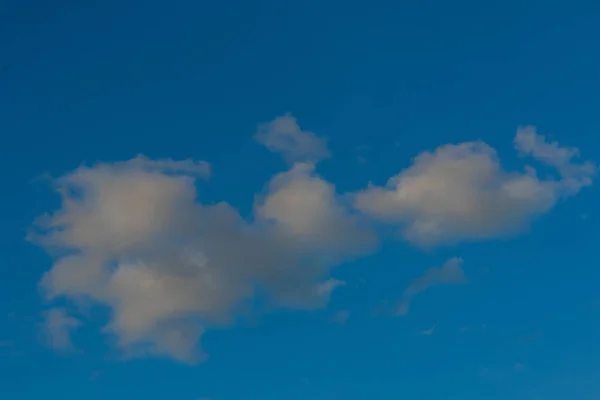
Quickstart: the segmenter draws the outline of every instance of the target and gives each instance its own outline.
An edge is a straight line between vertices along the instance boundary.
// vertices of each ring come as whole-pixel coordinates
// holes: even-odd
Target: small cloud
[[[288,113],[269,122],[259,125],[258,130],[254,137],[256,141],[262,144],[272,152],[281,153],[284,158],[290,163],[301,162],[315,163],[323,159],[330,157],[330,153],[327,147],[327,140],[318,136],[312,132],[302,130],[299,126],[295,117]]]
[[[357,158],[357,162],[360,164],[365,164],[368,160],[363,156],[358,156]]]
[[[183,160],[163,159],[152,160],[141,154],[136,157],[126,162],[116,163],[116,166],[120,165],[132,169],[153,172],[162,171],[160,172],[171,174],[181,174],[204,178],[209,178],[212,171],[211,165],[207,161],[188,159]]]
[[[433,326],[426,330],[421,331],[421,334],[425,336],[429,336],[433,334],[435,331],[439,323],[439,321],[433,325]]]
[[[432,287],[442,285],[450,285],[465,284],[467,280],[462,267],[463,259],[455,257],[448,260],[442,267],[436,268],[432,268],[427,271],[421,276],[413,280],[409,286],[404,291],[403,298],[397,306],[396,315],[401,316],[405,315],[409,312],[412,301],[414,297]]]
[[[80,326],[81,322],[69,315],[65,309],[59,308],[49,309],[45,314],[44,332],[49,346],[57,351],[68,352],[73,351],[74,347],[71,338],[71,332]]]
[[[580,153],[578,148],[560,146],[558,142],[548,140],[542,135],[537,134],[535,126],[525,126],[518,129],[514,142],[515,147],[521,155],[530,157],[557,170],[563,181],[565,192],[571,195],[576,194],[582,188],[592,184],[592,180],[597,171],[597,167],[593,162],[589,161],[581,163],[575,163],[574,159],[578,158]]]
[[[350,316],[350,312],[347,310],[342,310],[333,315],[330,319],[330,322],[333,323],[341,325],[345,325]]]
[[[14,343],[12,340],[0,340],[0,348],[4,348],[11,347],[15,344]]]
[[[342,198],[336,194],[335,186],[331,184],[316,173],[314,164],[296,163],[288,171],[275,175],[266,186],[264,194],[256,198],[255,207],[255,214],[262,221],[270,224],[277,229],[280,237],[288,237],[296,243],[317,249],[341,250],[346,253],[351,253],[355,251],[361,253],[373,247],[377,241],[377,235],[346,207]]]

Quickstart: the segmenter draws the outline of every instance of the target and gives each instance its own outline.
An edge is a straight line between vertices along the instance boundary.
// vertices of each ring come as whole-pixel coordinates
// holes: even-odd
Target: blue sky
[[[507,1],[497,5],[471,1],[349,2],[327,1],[278,2],[34,1],[0,1],[0,118],[2,179],[0,249],[0,397],[10,399],[259,399],[263,400],[342,399],[597,399],[600,394],[600,309],[596,167],[599,160],[600,6],[592,2]]]

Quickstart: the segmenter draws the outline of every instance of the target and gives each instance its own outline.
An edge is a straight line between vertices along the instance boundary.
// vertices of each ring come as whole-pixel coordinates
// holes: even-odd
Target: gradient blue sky
[[[48,177],[63,176],[85,163],[124,161],[142,153],[151,159],[204,159],[213,166],[210,181],[197,184],[203,204],[226,201],[251,221],[255,198],[273,176],[289,167],[252,138],[259,125],[291,112],[302,129],[326,138],[331,156],[318,164],[317,172],[341,194],[363,191],[369,183],[379,186],[412,164],[414,156],[446,144],[481,140],[495,149],[505,171],[523,171],[525,164],[535,165],[544,177],[545,167],[523,158],[512,148],[518,126],[535,125],[539,133],[581,152],[581,160],[600,161],[600,2],[515,1],[491,2],[473,1],[196,1],[32,1],[4,0],[0,2],[0,161],[3,189],[0,198],[0,398],[5,399],[196,399],[229,400],[431,399],[590,400],[600,397],[600,327],[598,189],[594,184],[560,201],[514,235],[423,247],[411,243],[397,234],[401,227],[370,222],[381,241],[378,250],[344,262],[332,269],[331,276],[347,284],[336,289],[327,305],[313,310],[256,310],[250,319],[228,326],[207,326],[201,341],[209,360],[193,365],[153,356],[124,360],[111,335],[102,332],[111,310],[78,305],[64,298],[44,302],[40,279],[54,264],[50,253],[25,238],[36,217],[62,207]],[[417,295],[408,314],[396,317],[390,310],[413,280],[454,257],[461,257],[468,284],[435,287]],[[64,306],[82,325],[72,332],[73,351],[58,351],[49,346],[45,311]]]

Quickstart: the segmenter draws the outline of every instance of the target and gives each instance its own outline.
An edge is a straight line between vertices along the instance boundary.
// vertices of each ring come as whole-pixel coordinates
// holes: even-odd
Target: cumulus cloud
[[[116,345],[129,356],[152,355],[169,356],[184,362],[199,362],[204,356],[198,345],[206,326],[231,322],[253,299],[257,291],[269,294],[270,301],[277,306],[308,308],[325,306],[334,289],[345,284],[328,275],[335,260],[357,253],[356,248],[368,249],[361,242],[371,240],[370,234],[361,234],[359,225],[337,200],[333,187],[320,179],[311,169],[298,165],[288,172],[274,178],[258,206],[255,222],[247,222],[227,203],[204,205],[197,201],[196,176],[205,176],[199,162],[151,161],[141,156],[129,161],[83,166],[54,181],[55,188],[62,197],[62,206],[58,211],[40,218],[30,239],[52,250],[57,258],[52,268],[40,282],[48,300],[62,297],[78,302],[91,300],[108,308],[112,314],[105,330],[116,338]],[[60,345],[73,321],[55,310],[51,315],[55,342]]]
[[[254,137],[260,143],[272,152],[281,153],[284,158],[290,163],[299,162],[308,162],[313,163],[329,157],[330,153],[327,147],[327,140],[309,131],[305,131],[300,128],[295,117],[290,114],[286,114],[276,118],[272,121],[260,125]]]
[[[66,352],[74,350],[74,347],[71,338],[72,331],[80,326],[81,322],[77,319],[69,315],[65,309],[59,308],[54,308],[45,312],[44,317],[44,332],[49,346],[57,351]]]
[[[445,262],[443,266],[429,269],[421,276],[413,280],[409,286],[404,290],[402,299],[397,308],[397,315],[406,315],[409,311],[414,297],[423,292],[435,286],[444,285],[456,285],[468,282],[463,269],[463,259],[455,257]]]
[[[495,150],[483,142],[472,142],[444,145],[431,152],[424,152],[415,157],[413,165],[389,179],[385,187],[371,186],[355,195],[355,207],[363,212],[383,221],[401,226],[406,240],[425,246],[469,240],[487,239],[512,234],[524,228],[534,218],[549,211],[559,199],[574,195],[583,187],[590,184],[595,171],[593,163],[577,164],[572,162],[578,150],[560,147],[557,143],[549,143],[531,127],[519,129],[514,143],[521,153],[529,155],[559,171],[560,179],[540,179],[533,167],[526,167],[524,172],[503,170]]]
[[[357,217],[349,212],[337,194],[334,185],[326,181],[316,174],[314,165],[305,163],[296,163],[290,170],[275,176],[269,183],[265,194],[256,205],[256,214],[262,219],[273,222],[277,230],[283,235],[310,248],[325,249],[331,252],[338,250],[344,253],[353,252],[361,253],[376,243],[376,236],[371,230],[361,224]]]
[[[158,355],[194,364],[205,357],[199,342],[205,331],[216,325],[234,323],[238,317],[264,303],[271,307],[314,308],[326,305],[333,291],[346,283],[331,276],[332,268],[347,259],[373,252],[379,240],[373,229],[365,224],[366,215],[403,226],[406,239],[424,245],[493,237],[518,230],[532,218],[549,210],[562,197],[569,197],[590,183],[595,170],[592,164],[574,164],[577,152],[542,140],[530,127],[520,130],[515,141],[518,150],[559,170],[560,179],[540,179],[531,167],[523,172],[505,172],[492,148],[480,142],[444,146],[416,157],[412,166],[390,179],[387,187],[372,187],[352,196],[339,196],[334,185],[318,174],[314,164],[329,155],[325,140],[300,129],[292,115],[285,115],[260,126],[255,138],[272,151],[279,152],[291,163],[289,169],[273,176],[256,197],[252,217],[244,219],[228,202],[205,204],[198,201],[197,179],[210,177],[210,165],[204,161],[163,159],[154,161],[141,155],[127,161],[82,166],[52,182],[62,201],[59,209],[38,219],[28,239],[46,248],[55,257],[52,267],[39,281],[48,302],[62,297],[77,305],[92,302],[111,311],[104,330],[127,356]],[[443,267],[430,270],[405,290],[400,312],[407,312],[413,297],[434,285],[463,283],[464,276],[461,259],[451,259]],[[80,324],[62,309],[54,309],[46,315],[53,347],[66,349],[71,346],[69,333]]]

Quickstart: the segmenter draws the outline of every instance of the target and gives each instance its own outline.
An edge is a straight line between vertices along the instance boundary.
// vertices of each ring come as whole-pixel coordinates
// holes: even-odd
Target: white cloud
[[[238,315],[252,309],[256,293],[264,294],[273,307],[313,308],[326,305],[333,291],[346,283],[330,276],[332,267],[349,258],[372,252],[379,241],[374,232],[345,201],[349,198],[337,195],[335,186],[315,173],[315,162],[329,155],[325,140],[300,130],[293,116],[286,115],[261,126],[255,138],[273,151],[281,152],[292,165],[290,169],[274,176],[255,200],[253,220],[245,220],[227,202],[205,205],[197,201],[196,179],[210,176],[210,164],[200,161],[151,160],[141,155],[129,161],[82,166],[53,182],[63,201],[57,212],[40,217],[29,239],[47,248],[56,257],[53,266],[40,281],[48,301],[61,297],[78,305],[91,301],[110,309],[110,317],[104,331],[114,337],[116,345],[128,356],[156,355],[172,357],[183,362],[198,362],[205,357],[198,343],[205,331],[215,324],[232,323]],[[518,230],[536,215],[549,211],[560,197],[570,196],[591,182],[594,167],[573,165],[574,152],[543,141],[524,130],[515,139],[519,150],[559,169],[561,180],[539,179],[531,168],[524,173],[504,172],[493,149],[481,142],[442,146],[434,152],[419,155],[412,166],[391,179],[387,188],[372,187],[353,196],[354,206],[364,213],[402,226],[407,239],[423,245],[493,237]],[[431,270],[407,287],[399,312],[407,312],[413,297],[434,285],[464,282],[461,259],[451,259],[443,267]],[[69,332],[80,324],[58,308],[47,315],[54,348],[70,348]]]
[[[291,163],[298,162],[308,162],[313,163],[329,157],[330,153],[327,147],[327,140],[318,136],[311,132],[301,130],[296,119],[290,113],[276,118],[271,122],[260,124],[257,132],[254,137],[260,143],[267,147],[270,151],[274,152],[281,153],[286,160]]]
[[[81,322],[77,319],[69,315],[65,309],[59,308],[54,308],[45,312],[44,331],[48,345],[52,348],[58,351],[65,352],[75,350],[71,339],[71,335],[72,331],[80,326]]]
[[[406,315],[409,311],[414,297],[432,287],[442,285],[454,285],[463,284],[468,282],[462,267],[463,259],[455,257],[448,260],[443,266],[429,269],[421,276],[413,280],[409,286],[403,291],[403,297],[396,310],[397,315]]]
[[[590,163],[579,165],[571,163],[576,150],[561,148],[555,143],[548,144],[543,137],[536,134],[531,128],[519,130],[515,142],[518,149],[558,169],[561,175],[561,180],[540,179],[533,168],[527,167],[524,172],[508,172],[503,169],[494,149],[481,142],[442,145],[433,152],[420,153],[414,160],[413,165],[389,179],[386,187],[371,186],[355,195],[355,207],[367,214],[386,222],[400,225],[407,240],[425,246],[469,240],[487,239],[512,234],[524,228],[535,217],[550,210],[560,198],[576,194],[581,188],[590,184],[594,173],[594,166]]]
[[[361,253],[376,244],[376,237],[374,233],[360,224],[356,217],[352,215],[342,203],[336,194],[335,187],[317,175],[312,164],[297,163],[289,171],[276,175],[268,185],[266,193],[256,204],[256,214],[261,218],[275,223],[275,227],[281,234],[310,248],[327,249],[331,251],[337,250],[343,253]]]
[[[548,142],[544,136],[537,134],[535,126],[525,126],[518,129],[514,142],[516,148],[523,156],[530,156],[543,163],[556,169],[562,178],[561,187],[565,194],[572,195],[578,193],[581,188],[592,185],[592,179],[596,173],[596,165],[589,161],[579,164],[574,163],[573,159],[579,157],[580,151],[576,148],[561,147],[557,142]]]
[[[30,239],[60,253],[51,270],[43,277],[41,284],[49,300],[60,297],[76,301],[91,300],[110,308],[112,317],[104,330],[115,336],[117,345],[130,357],[144,354],[169,356],[184,362],[196,362],[205,357],[197,346],[205,327],[229,321],[251,301],[257,287],[269,294],[274,305],[292,307],[320,307],[327,303],[333,290],[345,283],[328,277],[333,262],[346,254],[356,254],[356,248],[361,246],[362,235],[355,221],[336,200],[333,187],[300,165],[274,179],[258,209],[261,213],[255,225],[244,221],[234,209],[225,202],[207,206],[197,202],[195,179],[198,169],[190,167],[201,163],[155,162],[139,157],[127,162],[98,164],[92,167],[82,167],[54,182],[62,198],[62,207],[55,213],[41,218]],[[60,326],[70,327],[71,320],[63,318]],[[302,215],[293,215],[295,206],[302,210]],[[51,314],[56,319],[64,314]]]

